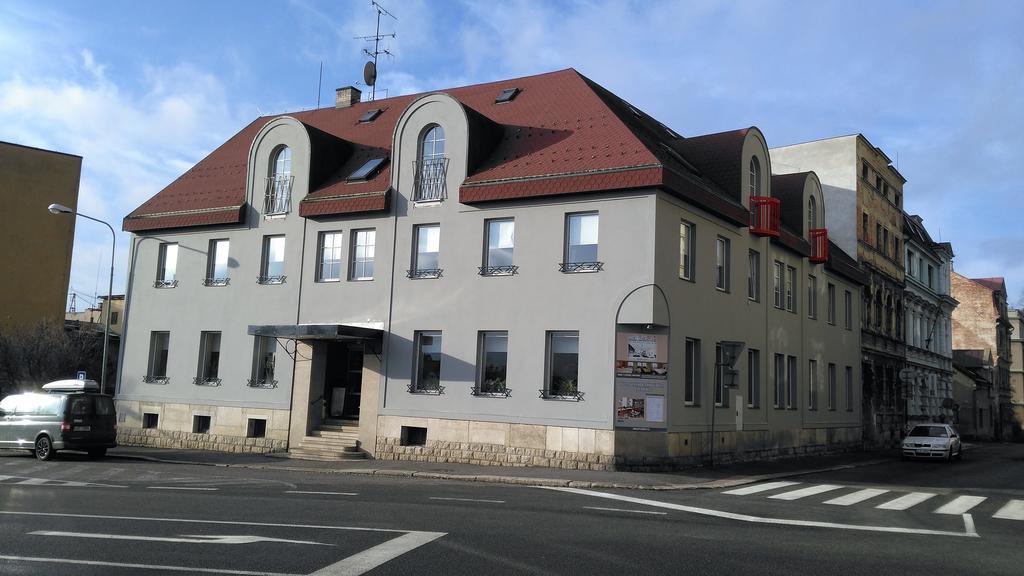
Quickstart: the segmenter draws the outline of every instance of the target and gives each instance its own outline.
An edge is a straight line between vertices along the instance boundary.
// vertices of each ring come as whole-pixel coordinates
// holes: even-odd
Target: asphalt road
[[[454,482],[177,465],[110,459],[97,462],[67,454],[54,462],[38,462],[25,453],[0,452],[0,574],[365,574],[872,574],[1020,574],[1024,556],[1024,445],[975,449],[960,463],[897,462],[776,481],[786,485],[757,484],[736,489],[680,491],[569,490]]]

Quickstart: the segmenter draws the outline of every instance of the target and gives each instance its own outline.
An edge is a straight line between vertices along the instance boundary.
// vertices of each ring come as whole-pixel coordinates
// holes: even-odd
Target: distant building
[[[993,415],[995,440],[1003,440],[1011,438],[1013,423],[1013,406],[1011,402],[1010,371],[1011,363],[1010,337],[1011,325],[1008,312],[1005,282],[1003,278],[968,278],[953,271],[951,275],[952,296],[960,302],[952,314],[953,326],[953,347],[957,350],[982,350],[991,359],[992,371],[992,386],[998,398],[997,409]]]
[[[1009,320],[1012,328],[1011,337],[1011,364],[1010,373],[1011,401],[1014,418],[1013,424],[1014,428],[1013,433],[1018,438],[1024,435],[1024,310],[1018,309],[1009,309]]]
[[[0,327],[34,325],[44,321],[59,322],[63,319],[69,284],[75,224],[75,218],[68,215],[53,215],[46,210],[51,203],[59,203],[75,209],[77,205],[82,157],[5,142],[0,142],[0,264],[0,322]]]
[[[107,304],[107,296],[99,296],[100,306],[87,308],[76,312],[66,312],[65,321],[76,322],[80,328],[94,330],[102,332],[105,328]],[[124,320],[124,303],[125,299],[123,295],[112,295],[113,306],[111,310],[110,325],[110,334],[114,337],[120,337]]]
[[[904,330],[907,347],[907,367],[903,383],[906,391],[908,424],[924,422],[953,422],[952,313],[958,302],[950,296],[950,276],[953,253],[950,243],[933,242],[920,216],[906,215],[904,221],[906,278],[905,301],[906,309]]]
[[[863,428],[865,441],[876,446],[892,447],[898,444],[907,421],[907,394],[899,375],[905,366],[906,350],[904,335],[904,272],[902,243],[904,220],[902,208],[904,178],[881,149],[873,145],[860,133],[770,149],[774,173],[781,174],[813,170],[821,181],[830,238],[844,251],[856,257],[868,280],[861,294],[862,328]]]
[[[993,384],[993,368],[992,357],[988,350],[977,349],[973,350],[954,350],[954,365],[953,386],[955,423],[961,434],[968,438],[982,440],[992,440],[995,436],[999,406],[998,392]]]

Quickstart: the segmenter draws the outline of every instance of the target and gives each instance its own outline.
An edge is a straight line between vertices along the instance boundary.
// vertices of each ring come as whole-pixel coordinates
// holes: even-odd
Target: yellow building
[[[0,326],[33,325],[46,320],[57,321],[63,319],[71,265],[75,217],[56,217],[47,211],[48,204],[58,203],[74,208],[77,204],[82,157],[9,143],[0,142],[0,234],[0,275],[5,281],[0,284]]]

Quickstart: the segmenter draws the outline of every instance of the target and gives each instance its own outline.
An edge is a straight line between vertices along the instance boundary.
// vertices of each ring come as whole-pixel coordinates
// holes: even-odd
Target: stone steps
[[[331,461],[364,459],[368,456],[360,447],[358,432],[358,422],[333,420],[327,420],[317,429],[313,430],[296,445],[288,451],[288,457],[296,459],[322,461]]]
[[[360,460],[367,457],[366,453],[358,449],[355,451],[324,451],[299,448],[288,450],[287,456],[292,459],[322,461]]]

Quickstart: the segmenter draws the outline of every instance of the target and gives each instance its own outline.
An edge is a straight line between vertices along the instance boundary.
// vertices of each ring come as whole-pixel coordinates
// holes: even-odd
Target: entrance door
[[[323,419],[331,419],[358,420],[361,395],[361,385],[363,348],[362,344],[330,343],[328,351],[328,360],[325,373],[324,394],[324,410]]]

